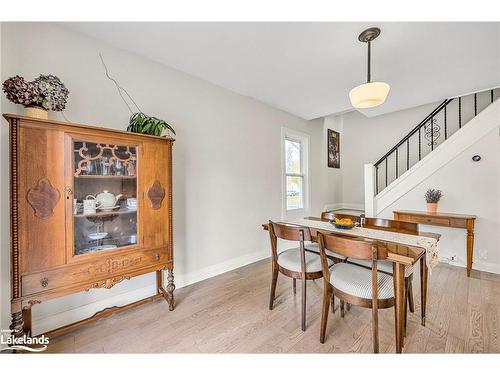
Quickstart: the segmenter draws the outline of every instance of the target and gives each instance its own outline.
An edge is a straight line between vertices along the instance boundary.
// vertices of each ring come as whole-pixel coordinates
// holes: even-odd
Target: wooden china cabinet
[[[172,216],[172,151],[173,139],[138,134],[84,125],[5,114],[10,129],[11,273],[11,290],[12,328],[14,336],[31,335],[31,307],[43,301],[94,288],[110,288],[125,279],[155,271],[157,294],[123,307],[110,307],[83,321],[59,328],[51,333],[59,333],[118,311],[160,298],[166,298],[171,311],[174,307]],[[163,281],[163,270],[168,270],[166,287]]]

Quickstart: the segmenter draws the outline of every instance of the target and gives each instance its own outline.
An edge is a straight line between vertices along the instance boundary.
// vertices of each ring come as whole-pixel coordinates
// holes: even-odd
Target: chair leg
[[[409,277],[408,292],[407,290],[408,296],[409,310],[413,313],[415,312],[414,301],[412,284],[413,282],[413,275],[412,273]]]
[[[301,325],[302,331],[305,331],[306,329],[306,278],[302,279],[302,320]]]
[[[278,268],[273,266],[272,275],[272,281],[270,294],[269,309],[272,310],[273,308],[273,303],[275,298],[275,294],[278,276]]]
[[[343,300],[340,301],[341,313],[341,317],[344,318],[345,312],[344,306],[345,304]]]
[[[330,299],[332,299],[332,305],[333,303],[333,299],[334,299],[331,286],[324,287],[322,313],[320,331],[320,343],[324,344],[325,340],[325,337],[328,318],[329,311]]]
[[[332,292],[331,298],[331,302],[332,314],[336,313],[335,312],[335,296]]]
[[[407,325],[408,305],[408,298],[409,282],[409,278],[405,278],[404,299],[403,297],[404,302],[403,306],[405,317],[404,315],[403,334],[405,338],[407,335]]]
[[[348,311],[350,311],[351,307],[351,304],[349,303],[346,304],[347,310]]]
[[[373,352],[375,353],[379,353],[379,342],[378,321],[378,306],[374,305],[372,309],[372,321],[373,341]]]
[[[296,294],[296,280],[295,278],[291,279],[293,280],[293,293]]]

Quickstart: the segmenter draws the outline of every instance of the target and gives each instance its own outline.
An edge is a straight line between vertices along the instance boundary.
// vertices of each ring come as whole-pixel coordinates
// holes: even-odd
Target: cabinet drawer
[[[148,250],[122,254],[115,254],[109,257],[96,261],[91,261],[76,265],[67,266],[52,270],[26,275],[22,277],[22,294],[23,296],[78,284],[92,281],[105,279],[111,276],[122,274],[126,276],[136,270],[163,264],[169,261],[167,248]]]
[[[404,221],[412,222],[420,224],[434,225],[443,226],[450,226],[450,219],[447,218],[437,217],[415,216],[406,214],[400,214],[399,216],[399,220]]]

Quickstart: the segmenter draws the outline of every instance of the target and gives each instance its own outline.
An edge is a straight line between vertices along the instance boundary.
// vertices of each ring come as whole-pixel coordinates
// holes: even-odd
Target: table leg
[[[393,263],[393,273],[395,305],[394,307],[395,311],[395,322],[396,344],[396,352],[401,354],[404,341],[403,333],[404,331],[404,270],[404,265],[399,263]]]
[[[426,313],[427,291],[427,278],[428,272],[427,267],[426,256],[425,254],[421,257],[420,262],[420,274],[421,296],[421,326],[425,326]]]
[[[474,234],[474,223],[475,222],[471,221],[467,223],[467,276],[470,277],[471,269],[472,271],[473,256]]]

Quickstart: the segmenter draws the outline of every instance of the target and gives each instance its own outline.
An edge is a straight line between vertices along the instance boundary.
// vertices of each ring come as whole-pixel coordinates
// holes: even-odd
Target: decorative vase
[[[427,212],[430,213],[436,213],[437,211],[437,207],[438,203],[427,203]]]
[[[41,107],[37,107],[31,106],[29,107],[25,107],[25,115],[28,117],[36,118],[41,119],[48,119],[48,110],[45,109]]]

